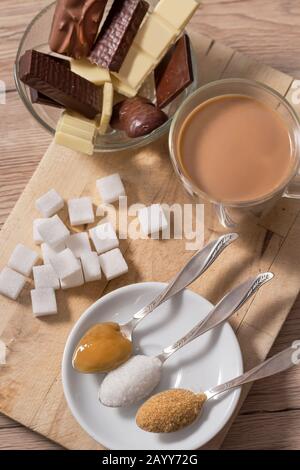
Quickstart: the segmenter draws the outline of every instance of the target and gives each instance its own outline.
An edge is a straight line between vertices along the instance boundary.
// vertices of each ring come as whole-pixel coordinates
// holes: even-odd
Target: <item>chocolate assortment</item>
[[[77,112],[90,119],[95,118],[100,112],[102,105],[101,93],[99,88],[87,80],[74,73],[67,67],[51,56],[32,50],[27,52],[20,58],[19,69],[19,73],[21,81],[60,104],[66,108]]]
[[[119,0],[114,2],[100,33],[95,45],[88,59],[97,65],[118,73],[144,18],[149,8],[149,4],[143,0]]]
[[[197,0],[160,0],[154,10],[153,14],[148,15],[138,32],[117,76],[122,81],[138,92],[145,81],[154,70],[174,43],[176,42],[183,32],[185,27],[196,10],[200,6]]]
[[[130,138],[138,138],[149,134],[164,124],[170,118],[162,109],[172,102],[194,79],[193,74],[190,43],[187,35],[182,35],[185,27],[199,5],[198,0],[159,0],[153,12],[149,12],[150,4],[145,0],[114,0],[108,4],[108,0],[57,0],[49,41],[49,47],[55,54],[47,54],[32,50],[27,51],[19,61],[19,79],[30,88],[29,92],[32,103],[66,109],[56,129],[57,142],[73,149],[92,155],[96,135],[101,135],[115,131],[123,132]],[[91,120],[91,135],[84,139],[80,130],[81,126],[86,127],[86,119]],[[151,94],[146,91],[147,83],[151,83]],[[71,119],[72,129],[65,123]],[[151,101],[141,96],[151,96]],[[65,57],[58,57],[57,53]]]
[[[107,2],[107,0],[58,0],[56,6],[49,41],[50,49],[54,52],[78,59],[88,56],[92,48],[98,32],[99,26],[103,16]]]
[[[132,138],[142,137],[149,134],[162,125],[168,120],[168,116],[150,101],[142,97],[135,97],[123,101],[115,106],[111,126],[116,129],[125,131],[128,136]]]
[[[157,99],[157,104],[159,108],[163,108],[170,104],[175,98],[193,82],[194,78],[193,73],[190,42],[188,37],[185,33],[171,49],[155,70],[156,95]]]

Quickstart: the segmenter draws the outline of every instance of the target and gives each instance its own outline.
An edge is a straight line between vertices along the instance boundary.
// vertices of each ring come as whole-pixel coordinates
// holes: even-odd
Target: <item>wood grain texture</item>
[[[299,26],[299,6],[296,0],[283,1],[275,0],[262,2],[256,1],[205,1],[202,11],[194,21],[197,29],[225,42],[230,45],[286,72],[296,75],[300,68],[300,60],[297,56],[294,44]],[[276,378],[267,380],[255,385],[224,443],[224,448],[300,448],[300,435],[297,422],[300,404],[297,391],[300,384],[299,372],[295,369]],[[4,120],[7,138],[1,141],[0,179],[0,217],[3,222],[48,144],[49,138],[29,117],[17,99],[16,94],[12,92],[11,100],[5,108]],[[0,49],[0,70],[8,84],[13,89],[11,70],[16,47],[22,30],[29,17],[43,5],[49,3],[44,1],[14,1],[2,0],[0,8],[0,35],[2,42]],[[14,424],[13,437],[6,417],[0,424],[1,447],[8,448],[13,446],[27,448],[53,448],[53,444]],[[286,236],[288,228],[297,215],[297,209],[291,204],[287,209],[277,208],[278,213],[288,212],[287,222],[273,229],[275,233],[265,255],[264,263],[275,260],[281,238]],[[282,349],[295,339],[295,331],[299,331],[300,313],[300,302],[298,301],[274,348]],[[45,407],[43,419],[44,425],[43,432],[47,427],[47,407]],[[248,328],[255,328],[258,317],[254,315]],[[223,70],[223,62],[218,58],[213,64]],[[279,218],[273,217],[266,224],[266,229]],[[206,294],[213,300],[217,293],[212,291]],[[257,428],[266,429],[266,434],[256,432]],[[28,143],[29,133],[29,128],[33,139]],[[210,76],[203,75],[203,80],[210,80]],[[282,305],[283,310],[289,309],[289,305]],[[233,269],[231,283],[235,281]],[[272,304],[268,315],[272,317]],[[22,15],[18,12],[22,3]],[[19,117],[16,124],[16,109]],[[7,39],[9,47],[3,45]],[[282,428],[289,430],[283,434]],[[4,108],[0,108],[0,114]]]

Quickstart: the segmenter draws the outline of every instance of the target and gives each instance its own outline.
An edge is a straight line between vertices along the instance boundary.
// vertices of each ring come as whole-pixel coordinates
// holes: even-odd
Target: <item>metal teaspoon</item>
[[[100,387],[99,394],[99,399],[105,406],[114,407],[128,406],[148,396],[158,384],[161,379],[163,364],[176,352],[194,340],[208,331],[222,324],[242,307],[264,284],[268,282],[274,277],[272,273],[267,272],[259,275],[251,279],[240,285],[227,294],[208,315],[189,332],[183,337],[172,345],[166,348],[157,356],[153,357],[142,355],[134,356],[125,363],[108,374],[104,379]]]

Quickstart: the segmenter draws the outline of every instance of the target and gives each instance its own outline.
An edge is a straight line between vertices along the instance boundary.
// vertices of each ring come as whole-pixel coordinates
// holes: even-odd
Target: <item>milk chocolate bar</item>
[[[101,30],[98,38],[89,57],[91,62],[112,71],[118,72],[127,54],[141,24],[149,8],[149,4],[144,0],[115,0]]]
[[[33,104],[37,104],[54,107],[58,108],[62,108],[64,107],[60,104],[49,98],[36,90],[32,88],[30,88],[30,95],[31,103]]]
[[[184,34],[167,54],[155,70],[156,95],[158,107],[163,108],[169,104],[184,90],[193,82],[194,78],[193,73],[190,42],[188,36]]]
[[[116,74],[119,80],[129,86],[137,92],[145,80],[160,62],[169,49],[177,40],[194,13],[199,6],[199,0],[160,0],[155,8],[153,13],[149,15],[140,28],[126,57],[119,72]]]
[[[91,50],[96,38],[101,20],[102,20],[107,2],[107,0],[57,0],[49,41],[49,46],[52,51],[78,59],[83,58],[88,56]]]
[[[94,118],[100,113],[102,106],[102,99],[100,89],[89,81],[72,72],[69,68],[55,60],[52,56],[38,52],[39,51],[29,50],[21,58],[19,64],[19,72],[20,80],[27,85],[60,104],[65,108],[75,111],[84,116],[90,119]]]

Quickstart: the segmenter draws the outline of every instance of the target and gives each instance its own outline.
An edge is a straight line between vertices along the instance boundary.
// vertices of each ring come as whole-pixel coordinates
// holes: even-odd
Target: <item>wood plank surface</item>
[[[211,36],[222,40],[244,52],[286,72],[300,76],[300,62],[295,51],[296,31],[299,26],[299,5],[296,0],[282,1],[277,0],[261,2],[253,1],[217,1],[205,2],[202,10],[194,21],[198,31],[205,32]],[[255,385],[224,443],[224,448],[300,448],[300,436],[298,424],[300,403],[298,393],[300,382],[299,370],[295,369],[279,377],[267,380]],[[30,119],[18,100],[15,91],[8,94],[8,106],[0,107],[0,113],[5,109],[1,122],[5,124],[5,138],[0,141],[0,218],[4,221],[44,152],[50,140],[48,135]],[[0,79],[7,81],[8,89],[14,90],[14,85],[11,79],[11,68],[16,47],[25,24],[34,12],[48,1],[12,1],[2,0],[0,7],[0,38],[2,39],[0,49]],[[0,448],[55,448],[53,444],[9,421],[5,418],[0,419]],[[282,349],[295,339],[295,332],[299,330],[300,309],[298,300],[274,348]],[[266,254],[269,260],[275,260],[281,237],[286,237],[286,223],[275,231]],[[295,220],[298,211],[291,204],[288,209],[288,224]],[[250,324],[243,327],[255,328],[258,316],[254,314]],[[266,434],[257,432],[257,427],[266,429]],[[207,292],[213,301],[214,292]],[[25,5],[20,16],[20,4]],[[289,305],[282,305],[283,310],[289,309]],[[234,319],[239,326],[240,318]],[[272,318],[272,308],[268,313]],[[47,428],[47,420],[42,416]],[[269,229],[268,222],[265,229]],[[284,434],[283,429],[288,429]]]

